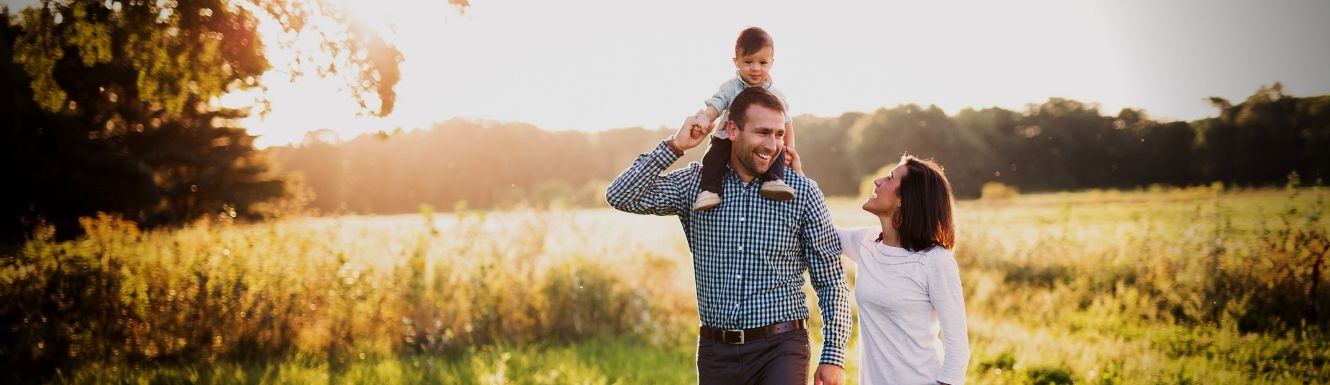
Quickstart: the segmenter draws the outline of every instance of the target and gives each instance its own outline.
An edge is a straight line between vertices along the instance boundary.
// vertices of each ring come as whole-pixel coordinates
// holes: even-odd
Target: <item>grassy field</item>
[[[671,217],[638,216],[607,210],[433,213],[427,208],[415,215],[292,219],[273,223],[233,224],[224,216],[177,230],[140,232],[132,224],[107,216],[85,220],[86,238],[56,243],[46,231],[0,260],[0,356],[3,382],[140,383],[692,384],[696,317],[690,261],[678,222]],[[1045,194],[958,203],[958,255],[966,294],[972,350],[969,384],[1065,384],[1330,383],[1330,342],[1325,333],[1330,302],[1325,269],[1327,250],[1326,191],[1314,188],[1250,191],[1192,188]],[[853,200],[832,200],[833,219],[843,227],[877,225]],[[852,339],[848,376],[853,380],[859,368],[857,336]]]

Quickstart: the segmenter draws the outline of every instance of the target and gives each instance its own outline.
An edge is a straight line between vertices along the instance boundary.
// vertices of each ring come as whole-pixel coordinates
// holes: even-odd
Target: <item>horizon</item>
[[[337,143],[349,142],[358,138],[383,134],[394,135],[399,132],[430,131],[441,125],[448,124],[454,121],[484,126],[497,125],[528,125],[540,131],[555,132],[580,132],[590,134],[620,130],[640,129],[649,130],[677,130],[678,127],[664,125],[653,127],[636,126],[614,127],[599,129],[579,129],[575,128],[557,129],[542,127],[531,122],[517,121],[507,121],[484,118],[462,117],[452,117],[431,122],[422,126],[406,127],[394,127],[390,130],[357,132],[347,138],[334,130],[327,129],[336,135]],[[880,110],[888,110],[911,105],[924,109],[937,108],[945,113],[949,117],[954,118],[960,112],[967,110],[980,111],[992,108],[997,108],[1019,113],[1025,113],[1029,107],[1036,107],[1057,97],[1050,97],[1042,101],[1027,103],[1020,108],[1007,108],[999,106],[979,107],[962,107],[954,111],[949,111],[934,104],[924,104],[908,102],[890,106],[882,106],[868,110],[858,111],[846,111],[838,114],[825,116],[821,115],[801,114],[793,117],[807,116],[817,119],[834,119],[845,115],[854,113],[870,115]],[[1188,123],[1218,117],[1218,109],[1214,114],[1193,119],[1170,119],[1147,115],[1147,118],[1161,123],[1180,121]],[[1109,117],[1116,116],[1119,111],[1106,111],[1099,103],[1081,100],[1061,98],[1078,102],[1097,110],[1101,116]],[[303,139],[284,143],[279,143],[258,147],[262,149],[286,146],[297,147],[301,145]],[[1287,96],[1300,98],[1309,97],[1330,96],[1330,93],[1317,95],[1294,95],[1287,92],[1288,85],[1281,83]],[[1245,102],[1245,98],[1259,91],[1255,89],[1246,96],[1240,98],[1226,99],[1236,105]],[[1130,106],[1123,106],[1124,109],[1144,110]],[[305,133],[318,131],[323,129],[315,129]],[[1261,87],[1270,87],[1274,84],[1268,84]]]

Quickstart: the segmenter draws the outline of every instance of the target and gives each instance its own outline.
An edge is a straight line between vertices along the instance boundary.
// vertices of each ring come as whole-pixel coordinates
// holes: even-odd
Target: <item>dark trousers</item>
[[[779,385],[807,384],[810,359],[809,335],[807,328],[775,335],[741,344],[728,344],[703,338],[699,339],[697,358],[698,385],[742,385],[746,384]]]
[[[730,157],[732,146],[732,141],[728,139],[722,139],[712,136],[709,147],[703,158],[702,164],[700,188],[703,191],[709,191],[724,196],[721,187]],[[781,151],[776,157],[773,163],[763,175],[762,180],[783,180],[785,165],[784,151]]]

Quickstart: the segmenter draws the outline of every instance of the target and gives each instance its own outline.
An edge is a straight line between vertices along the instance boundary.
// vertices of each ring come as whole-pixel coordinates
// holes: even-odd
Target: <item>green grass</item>
[[[692,348],[687,345],[661,347],[639,341],[598,339],[569,344],[511,346],[499,345],[471,349],[454,356],[419,354],[402,354],[356,353],[334,367],[326,357],[292,356],[280,360],[257,362],[198,362],[181,365],[125,366],[91,366],[80,369],[70,376],[58,378],[58,382],[74,384],[241,384],[268,383],[297,384],[488,384],[538,385],[569,384],[687,384],[696,382]]]

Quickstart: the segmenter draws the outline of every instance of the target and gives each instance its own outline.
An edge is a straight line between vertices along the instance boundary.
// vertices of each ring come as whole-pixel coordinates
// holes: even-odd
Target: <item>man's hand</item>
[[[803,175],[802,168],[801,160],[795,148],[787,145],[784,149],[785,153],[785,158],[787,165],[791,170],[800,175]]]
[[[695,116],[698,126],[702,129],[705,134],[710,134],[714,127],[714,122],[708,118],[707,111],[706,109],[702,109],[697,112]]]
[[[675,145],[679,150],[684,151],[696,147],[701,144],[708,134],[710,130],[705,130],[702,124],[696,115],[687,118],[673,139]]]
[[[839,385],[844,384],[844,376],[843,369],[839,366],[828,364],[820,364],[815,372],[814,381],[814,385]]]

